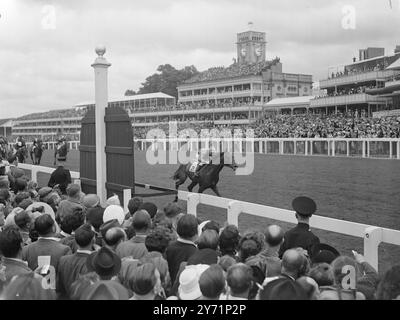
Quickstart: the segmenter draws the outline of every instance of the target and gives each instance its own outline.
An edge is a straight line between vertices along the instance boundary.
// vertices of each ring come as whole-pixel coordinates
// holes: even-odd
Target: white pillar
[[[382,241],[382,228],[372,226],[365,229],[364,236],[364,255],[367,262],[378,271],[378,249],[379,245]]]
[[[102,204],[105,204],[107,196],[106,191],[106,155],[105,151],[106,141],[105,115],[105,111],[108,104],[108,69],[111,65],[103,56],[106,51],[105,46],[98,46],[95,50],[98,56],[92,66],[94,68],[95,76],[95,116],[96,138],[96,180],[97,194],[100,199]]]

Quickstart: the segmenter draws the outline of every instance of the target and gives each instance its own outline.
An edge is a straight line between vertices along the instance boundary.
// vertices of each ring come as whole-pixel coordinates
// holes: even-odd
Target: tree
[[[157,72],[150,76],[145,79],[145,82],[141,83],[142,87],[138,90],[137,94],[143,94],[148,93],[161,92],[178,98],[177,86],[181,84],[184,81],[198,74],[198,72],[195,66],[187,66],[180,70],[175,69],[174,67],[169,64],[164,64],[166,65],[161,65],[157,68]],[[131,95],[126,93],[136,92],[132,90],[127,90],[125,95]]]
[[[132,90],[128,89],[127,91],[126,89],[124,96],[133,96],[137,94],[134,90]]]

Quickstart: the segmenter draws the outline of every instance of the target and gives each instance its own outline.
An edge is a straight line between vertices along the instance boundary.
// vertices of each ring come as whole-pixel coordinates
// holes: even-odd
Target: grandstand
[[[0,119],[0,136],[8,137],[11,136],[12,132],[13,123],[13,119]]]
[[[330,68],[328,79],[320,80],[320,88],[327,91],[326,95],[317,97],[310,102],[310,107],[327,114],[340,112],[345,113],[352,111],[360,114],[363,110],[368,116],[372,116],[374,112],[378,112],[396,109],[400,109],[398,81],[400,78],[400,68],[398,67],[400,55],[400,51],[396,49],[393,55],[380,55],[384,52],[384,48],[369,48],[360,51],[360,60],[353,59],[353,63],[336,67]]]
[[[237,58],[233,64],[228,67],[214,67],[202,72],[186,81],[178,87],[179,103],[211,104],[215,105],[228,102],[233,104],[242,103],[252,103],[261,105],[275,98],[302,96],[310,95],[312,90],[312,75],[282,73],[282,64],[278,57],[270,61],[265,60],[266,43],[264,32],[247,31],[247,32],[237,34]]]

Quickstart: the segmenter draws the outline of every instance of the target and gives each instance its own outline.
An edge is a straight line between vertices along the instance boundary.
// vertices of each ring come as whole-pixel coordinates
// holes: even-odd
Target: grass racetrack
[[[249,176],[236,176],[231,169],[226,168],[222,171],[218,187],[223,197],[246,201],[291,210],[291,200],[300,195],[306,195],[314,199],[317,204],[317,215],[400,230],[400,161],[372,159],[292,156],[266,155],[255,154],[255,172]],[[178,165],[150,165],[146,162],[145,153],[136,151],[135,158],[135,181],[174,189],[174,182],[170,179]],[[363,253],[363,239],[325,231],[312,229],[322,242],[331,244],[344,254],[351,255],[351,249]],[[382,273],[392,265],[400,263],[400,247],[381,243],[379,250],[379,272]],[[242,214],[239,219],[239,226],[241,230],[252,228],[262,229],[276,221]],[[213,219],[222,224],[226,221],[226,210],[200,205],[198,211],[201,219]],[[66,168],[79,172],[79,152],[73,150],[69,152]],[[161,207],[174,199],[173,195],[148,199]],[[53,167],[53,152],[49,150],[44,153],[41,165]],[[47,185],[48,175],[39,174],[39,185]],[[286,230],[294,225],[277,221]],[[136,189],[137,192],[143,193],[143,189]],[[205,193],[214,194],[209,189]],[[188,182],[182,187],[186,190]],[[185,201],[180,204],[185,208]]]

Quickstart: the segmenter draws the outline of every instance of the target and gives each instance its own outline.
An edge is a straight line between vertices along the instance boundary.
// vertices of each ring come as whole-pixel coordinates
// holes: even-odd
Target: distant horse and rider
[[[67,161],[67,155],[69,150],[68,148],[68,144],[65,137],[64,136],[59,139],[58,140],[55,147],[54,158],[54,166],[56,166],[57,162],[57,160],[63,162]]]
[[[42,139],[38,138],[35,138],[33,144],[29,149],[30,156],[33,164],[36,165],[40,165],[41,160],[43,153],[45,149],[45,145],[43,143]]]
[[[239,167],[235,164],[232,154],[230,159],[228,159],[228,153],[223,152],[217,153],[208,150],[200,152],[200,157],[195,161],[190,162],[187,164],[181,164],[174,174],[172,178],[175,182],[175,187],[177,191],[180,185],[184,184],[188,177],[192,181],[188,188],[190,193],[196,185],[199,185],[198,193],[203,193],[206,189],[211,189],[217,196],[221,196],[217,186],[219,179],[219,175],[224,167],[228,167],[235,171]],[[204,155],[208,155],[209,159],[212,161],[204,160]],[[212,160],[216,160],[214,164]]]

